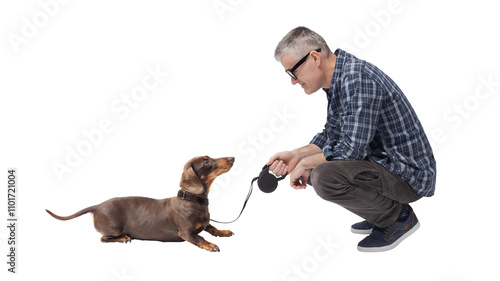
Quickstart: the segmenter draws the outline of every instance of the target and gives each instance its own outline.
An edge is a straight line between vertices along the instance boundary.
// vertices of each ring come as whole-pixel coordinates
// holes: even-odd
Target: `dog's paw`
[[[218,236],[223,237],[229,237],[234,235],[234,233],[232,231],[228,230],[220,230],[218,234]]]
[[[126,236],[121,237],[118,241],[118,242],[123,243],[131,243],[132,240],[131,237],[124,235]]]
[[[212,243],[205,241],[203,241],[199,247],[208,251],[213,252],[220,252],[220,250],[218,246]]]

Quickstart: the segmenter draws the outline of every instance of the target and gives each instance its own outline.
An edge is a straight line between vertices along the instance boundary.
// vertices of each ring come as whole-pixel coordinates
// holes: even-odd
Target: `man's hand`
[[[322,152],[317,154],[311,155],[304,158],[299,161],[295,168],[290,174],[290,184],[293,188],[298,189],[305,189],[307,185],[308,180],[313,168],[322,163],[327,162]]]
[[[311,173],[312,169],[310,168],[305,168],[301,163],[304,161],[300,161],[293,171],[290,174],[290,184],[292,188],[297,189],[305,189],[307,185],[307,182]]]
[[[278,177],[284,175],[289,172],[293,170],[299,161],[298,155],[291,151],[285,151],[276,154],[269,159],[267,165],[270,165],[269,170]]]
[[[271,157],[266,165],[270,165],[269,170],[271,172],[277,176],[282,176],[289,172],[290,175],[290,185],[296,189],[303,189],[307,186],[307,182],[311,173],[312,169],[321,163],[326,162],[326,160],[320,148],[313,144],[310,144],[301,148],[290,151],[286,151],[278,153]]]
[[[271,157],[266,165],[270,165],[269,170],[270,171],[277,176],[281,176],[294,170],[295,166],[304,158],[311,155],[317,154],[322,152],[321,148],[313,144],[309,144],[305,146],[291,151],[286,151],[278,153]]]

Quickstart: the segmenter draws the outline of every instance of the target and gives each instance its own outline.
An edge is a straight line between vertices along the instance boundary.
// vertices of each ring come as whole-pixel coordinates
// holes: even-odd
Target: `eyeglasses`
[[[285,70],[287,74],[291,77],[296,80],[298,80],[297,76],[294,73],[297,69],[299,67],[306,61],[312,51],[310,52],[300,60],[291,68],[287,70]],[[321,48],[319,48],[313,51],[320,52],[321,50]]]

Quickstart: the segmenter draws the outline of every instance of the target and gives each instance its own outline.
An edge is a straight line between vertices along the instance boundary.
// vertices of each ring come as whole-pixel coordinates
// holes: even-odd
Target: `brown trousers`
[[[310,176],[310,182],[319,196],[323,199],[337,204],[356,214],[379,227],[386,227],[394,223],[397,219],[401,210],[401,203],[408,203],[413,202],[421,198],[411,186],[399,176],[391,173],[381,165],[372,160],[369,156],[362,160],[336,160],[323,163],[314,168]]]

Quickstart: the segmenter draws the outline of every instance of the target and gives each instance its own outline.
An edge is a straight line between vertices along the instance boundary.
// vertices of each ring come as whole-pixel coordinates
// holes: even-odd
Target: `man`
[[[289,32],[279,43],[275,51],[275,59],[280,62],[291,77],[291,83],[300,85],[308,96],[323,87],[328,100],[328,113],[324,130],[316,135],[308,145],[294,150],[278,153],[269,159],[270,171],[279,176],[289,173],[291,186],[296,189],[304,189],[309,182],[320,197],[341,206],[365,219],[351,226],[352,233],[370,234],[358,243],[358,250],[369,252],[387,251],[395,247],[419,227],[419,222],[409,203],[434,194],[436,175],[436,166],[432,151],[422,126],[408,100],[392,79],[375,66],[339,49],[332,53],[322,36],[304,27],[297,27]]]

